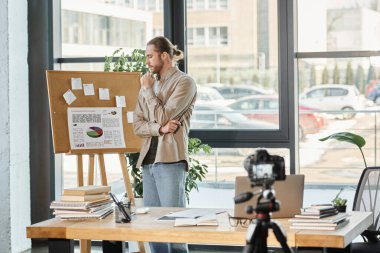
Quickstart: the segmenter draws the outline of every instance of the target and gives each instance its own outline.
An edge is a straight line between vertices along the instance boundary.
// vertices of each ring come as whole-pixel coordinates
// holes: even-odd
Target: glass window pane
[[[376,165],[376,151],[378,131],[377,121],[379,110],[376,101],[380,104],[380,92],[378,93],[379,74],[380,67],[371,64],[370,58],[321,58],[317,59],[298,59],[298,77],[300,93],[299,104],[299,125],[302,136],[299,143],[300,163],[300,174],[306,174],[306,183],[320,183],[333,182],[339,184],[356,184],[365,165],[359,149],[353,144],[331,140],[322,143],[319,139],[338,132],[350,132],[363,136],[367,142],[363,149],[367,164],[371,166]]]
[[[378,42],[380,39],[380,10],[377,1],[353,1],[349,0],[335,1],[320,1],[298,0],[298,52],[333,51],[372,50],[380,50],[380,45]]]
[[[163,1],[150,0],[148,1],[94,1],[93,5],[89,9],[87,1],[81,0],[75,1],[69,0],[61,1],[62,29],[62,57],[96,57],[110,55],[118,48],[122,47],[131,50],[138,48],[144,48],[147,41],[154,36],[163,35],[163,13],[155,10],[162,9],[162,6],[156,6],[156,4],[162,5]]]
[[[279,129],[278,61],[277,0],[268,0],[244,1],[243,5],[238,1],[208,1],[208,6],[202,5],[205,1],[193,0],[198,8],[192,10],[187,20],[188,30],[188,72],[196,80],[198,87],[198,97],[191,125],[192,129],[258,129]],[[216,5],[227,7],[221,8],[217,12],[207,9]],[[272,106],[263,105],[267,102],[276,104]],[[204,114],[208,116],[206,122]],[[209,20],[213,20],[212,25]],[[208,18],[204,18],[205,14]]]

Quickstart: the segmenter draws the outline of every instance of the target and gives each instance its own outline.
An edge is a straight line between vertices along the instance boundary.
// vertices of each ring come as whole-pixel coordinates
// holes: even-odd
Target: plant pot
[[[336,208],[338,212],[346,212],[346,207],[348,206],[344,205],[346,206],[335,206],[335,208]]]

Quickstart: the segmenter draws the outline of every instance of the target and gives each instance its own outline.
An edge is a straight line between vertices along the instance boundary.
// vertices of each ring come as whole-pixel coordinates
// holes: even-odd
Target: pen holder
[[[129,223],[131,219],[130,216],[130,205],[128,202],[127,204],[119,203],[119,205],[115,205],[114,210],[114,214],[115,222],[118,223]],[[125,217],[125,215],[126,213],[128,217]],[[120,210],[120,208],[123,208],[123,210]]]

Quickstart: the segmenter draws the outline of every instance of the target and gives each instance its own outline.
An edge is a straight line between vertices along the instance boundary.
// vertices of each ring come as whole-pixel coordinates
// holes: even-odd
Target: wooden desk
[[[230,227],[227,213],[222,213],[218,215],[219,226],[215,227],[210,226],[186,227],[173,227],[174,221],[157,221],[156,219],[170,212],[183,210],[183,208],[151,208],[150,214],[136,215],[131,223],[125,224],[115,223],[113,215],[108,216],[106,219],[94,221],[62,221],[58,219],[52,219],[35,224],[27,227],[27,238],[33,238],[103,240],[110,241],[135,241],[158,242],[170,242],[179,243],[183,242],[199,244],[245,245],[246,229]],[[277,219],[281,224],[287,233],[287,242],[290,247],[312,247],[343,248],[347,246],[352,240],[363,232],[372,222],[371,213],[359,212],[352,212],[350,216],[350,223],[341,229],[336,231],[312,231],[290,230],[289,227],[288,219]],[[268,246],[280,246],[272,232],[271,231],[267,240]],[[72,252],[70,251],[60,251],[63,252]]]

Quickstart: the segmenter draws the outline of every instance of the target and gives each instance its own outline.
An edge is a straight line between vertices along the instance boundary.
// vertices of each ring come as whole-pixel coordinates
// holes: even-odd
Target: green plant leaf
[[[320,141],[324,141],[330,139],[335,139],[339,141],[343,141],[351,143],[356,145],[360,148],[362,148],[366,143],[366,142],[363,137],[360,136],[349,132],[341,132],[330,135],[324,138],[319,139]]]
[[[365,166],[366,168],[367,166],[367,165],[364,154],[362,148],[366,143],[365,139],[361,136],[348,132],[339,132],[323,138],[319,139],[321,141],[325,141],[329,139],[334,139],[340,141],[351,143],[357,146],[359,149],[362,155]]]

